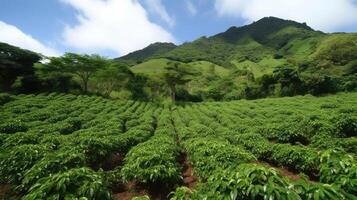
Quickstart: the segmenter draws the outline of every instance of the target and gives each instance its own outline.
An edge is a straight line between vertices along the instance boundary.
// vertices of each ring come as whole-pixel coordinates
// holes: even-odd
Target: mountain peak
[[[271,34],[287,27],[293,27],[310,31],[315,31],[310,27],[305,24],[307,23],[300,23],[290,20],[286,20],[275,17],[265,17],[263,18],[246,26],[238,27],[232,26],[226,31],[216,35],[212,37],[216,38],[220,38],[229,42],[235,42],[241,38],[248,35],[252,37],[258,41],[261,41]]]
[[[287,20],[271,16],[269,17],[265,17],[251,24],[252,25],[262,25],[266,24],[278,26],[282,27],[293,26],[298,28],[302,28],[304,29],[313,31],[314,30],[305,23],[306,22],[301,23],[291,20]]]

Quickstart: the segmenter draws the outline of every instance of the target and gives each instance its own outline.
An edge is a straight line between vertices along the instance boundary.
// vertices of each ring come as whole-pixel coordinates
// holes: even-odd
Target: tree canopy
[[[24,76],[33,74],[34,70],[33,65],[41,59],[41,57],[39,54],[26,50],[21,49],[17,47],[12,46],[5,43],[0,43],[0,90],[9,91],[13,83],[14,83],[18,76]]]

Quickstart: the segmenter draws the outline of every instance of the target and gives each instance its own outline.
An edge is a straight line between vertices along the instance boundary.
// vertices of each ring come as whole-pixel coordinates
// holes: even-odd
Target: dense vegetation
[[[149,100],[162,102],[168,99],[183,101],[220,101],[301,95],[308,94],[317,95],[347,91],[356,91],[357,85],[357,35],[353,33],[334,33],[328,34],[313,30],[308,25],[272,17],[268,17],[242,27],[231,27],[226,31],[210,37],[202,37],[192,42],[188,42],[178,46],[170,43],[155,43],[143,49],[113,60],[96,55],[80,55],[69,53],[57,58],[48,58],[38,64],[41,57],[35,53],[0,43],[0,68],[1,72],[0,81],[0,91],[23,93],[62,92],[75,94],[92,93],[124,100]],[[177,77],[184,81],[171,82],[174,68]]]
[[[355,159],[357,155],[357,93],[345,93],[323,97],[303,96],[245,101],[220,102],[176,105],[158,105],[146,102],[111,100],[100,97],[53,93],[33,95],[11,95],[3,93],[0,96],[0,187],[2,192],[0,198],[11,199],[128,199],[135,196],[142,196],[134,199],[311,199],[356,199],[357,163]]]

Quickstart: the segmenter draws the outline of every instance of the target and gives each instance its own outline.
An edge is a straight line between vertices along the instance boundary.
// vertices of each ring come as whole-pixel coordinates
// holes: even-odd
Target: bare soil
[[[124,158],[124,156],[119,153],[113,153],[109,158],[102,163],[100,167],[105,171],[108,171],[113,169],[118,166],[121,166],[123,162]]]
[[[5,200],[11,198],[9,197],[14,197],[18,195],[14,190],[14,187],[10,184],[0,184],[0,200]]]
[[[135,181],[132,181],[125,184],[123,184],[117,187],[113,193],[113,198],[117,200],[131,200],[133,197],[144,196],[146,195],[150,197],[151,200],[164,200],[168,199],[168,194],[172,191],[172,187],[169,186],[163,183],[157,183],[145,184],[139,183]]]
[[[197,177],[193,175],[193,169],[192,164],[188,161],[187,156],[187,155],[183,153],[180,158],[180,162],[183,167],[182,175],[183,179],[183,185],[191,189],[195,188],[195,187],[197,183]]]
[[[149,193],[146,189],[138,187],[137,183],[134,181],[132,181],[124,185],[119,186],[120,188],[120,190],[113,194],[113,198],[116,200],[130,200],[134,197],[149,195]]]

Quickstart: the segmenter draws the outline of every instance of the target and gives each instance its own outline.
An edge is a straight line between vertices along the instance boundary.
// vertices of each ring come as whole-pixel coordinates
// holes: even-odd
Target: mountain
[[[240,27],[231,27],[226,31],[210,37],[202,37],[192,42],[185,43],[179,46],[169,43],[155,43],[141,50],[133,52],[125,56],[116,59],[116,60],[125,62],[132,66],[154,58],[165,58],[171,60],[181,61],[186,63],[194,61],[207,61],[228,68],[235,67],[235,63],[245,60],[255,62],[260,61],[266,57],[273,57],[277,54],[288,54],[286,47],[293,41],[306,39],[307,38],[323,36],[323,32],[315,31],[304,23],[299,23],[294,21],[281,19],[274,17],[267,17],[248,25]]]
[[[132,65],[138,64],[148,59],[149,58],[153,58],[153,57],[161,55],[176,48],[177,47],[175,44],[171,43],[162,43],[159,42],[151,44],[149,46],[143,49],[133,52],[121,57],[116,59],[116,60]]]
[[[238,27],[231,27],[226,31],[210,37],[202,37],[190,43],[186,43],[163,55],[163,57],[169,58],[175,60],[179,60],[183,62],[189,62],[195,60],[207,60],[209,61],[225,67],[234,67],[234,62],[239,62],[243,60],[247,60],[255,62],[262,60],[265,57],[274,57],[275,54],[280,53],[286,53],[282,50],[290,41],[325,35],[321,32],[315,31],[305,24],[273,17],[267,17],[249,25]]]
[[[229,28],[226,32],[220,33],[212,37],[215,38],[222,39],[230,43],[235,43],[237,42],[246,36],[250,36],[253,39],[261,43],[266,43],[269,39],[269,35],[270,35],[288,27],[293,27],[297,29],[309,31],[314,31],[313,29],[306,25],[306,23],[300,23],[293,21],[289,20],[285,20],[274,17],[265,17],[260,20],[249,25],[244,26],[240,27],[234,27]]]
[[[331,75],[342,75],[352,70],[350,62],[357,59],[357,48],[355,44],[357,37],[355,33],[335,33],[329,34],[314,30],[305,23],[299,23],[294,21],[281,19],[274,17],[266,17],[247,25],[240,27],[232,27],[224,32],[208,37],[205,36],[178,46],[169,43],[155,43],[143,49],[117,59],[126,62],[133,67],[134,71],[138,73],[147,73],[151,74],[162,71],[170,61],[174,61],[191,64],[193,68],[196,66],[206,69],[213,64],[219,68],[247,70],[251,71],[256,78],[266,74],[272,73],[275,68],[282,65],[302,65],[307,62],[314,66],[313,70],[319,70]],[[205,65],[199,64],[197,65],[198,61]],[[343,61],[338,64],[338,60]]]

